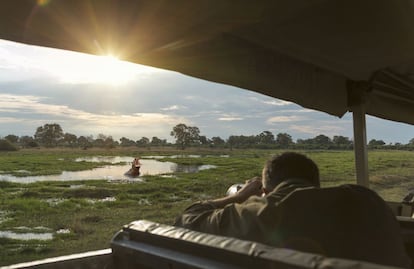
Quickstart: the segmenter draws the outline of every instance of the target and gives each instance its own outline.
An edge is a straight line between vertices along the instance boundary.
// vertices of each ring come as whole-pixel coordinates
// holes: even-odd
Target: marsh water
[[[49,240],[53,239],[53,234],[51,233],[30,233],[32,232],[24,233],[18,233],[11,231],[0,231],[0,238],[5,238],[19,240]]]
[[[132,178],[124,175],[131,167],[131,162],[134,157],[120,156],[94,156],[92,157],[85,157],[76,159],[76,161],[97,162],[104,162],[111,163],[111,165],[107,165],[97,168],[81,171],[64,171],[58,175],[30,176],[18,176],[18,177],[6,174],[0,175],[0,181],[7,181],[23,183],[30,183],[40,181],[63,181],[86,180],[100,180],[98,179],[111,180],[143,181],[141,180],[147,175],[168,175],[176,172],[193,173],[203,170],[216,167],[212,165],[183,165],[172,162],[159,161],[158,159],[163,158],[163,156],[150,156],[140,160],[141,165],[140,176],[136,178]],[[22,175],[30,173],[30,171],[21,170]]]

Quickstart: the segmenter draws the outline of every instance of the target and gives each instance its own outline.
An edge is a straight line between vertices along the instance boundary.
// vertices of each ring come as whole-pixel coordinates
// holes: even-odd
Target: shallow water
[[[216,166],[210,165],[183,165],[170,162],[163,162],[153,159],[140,159],[141,164],[140,175],[139,177],[135,178],[128,177],[123,174],[131,168],[132,157],[110,156],[95,156],[93,157],[85,157],[76,159],[76,161],[99,162],[106,162],[114,164],[88,170],[80,171],[64,171],[59,175],[33,176],[16,177],[8,174],[0,175],[0,181],[7,181],[23,183],[30,183],[38,181],[63,181],[86,180],[115,180],[138,181],[142,181],[142,177],[148,175],[159,175],[170,174],[176,172],[194,173],[202,170],[214,168]],[[127,164],[121,165],[114,165],[125,162]]]
[[[19,240],[52,240],[53,238],[53,234],[51,233],[17,233],[10,231],[0,231],[0,238],[5,238]]]

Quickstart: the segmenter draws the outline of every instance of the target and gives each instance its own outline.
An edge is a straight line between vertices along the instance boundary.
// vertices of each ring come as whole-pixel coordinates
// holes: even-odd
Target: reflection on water
[[[88,157],[81,157],[74,160],[78,162],[84,161],[87,162],[104,162],[113,163],[111,164],[126,162],[130,164],[131,164],[134,158],[135,157],[119,156],[92,156]]]
[[[83,171],[64,171],[59,175],[33,176],[16,177],[11,175],[0,175],[0,181],[9,181],[23,183],[29,183],[39,181],[63,181],[103,179],[108,180],[113,180],[142,181],[142,176],[149,175],[159,175],[168,174],[176,172],[193,173],[203,170],[216,167],[212,165],[183,165],[170,162],[163,162],[153,159],[140,159],[141,165],[140,173],[142,174],[137,178],[131,178],[124,175],[124,173],[130,169],[133,157],[109,156],[95,156],[93,157],[76,158],[76,161],[99,162],[106,162],[114,165],[108,165],[101,167]],[[127,163],[122,165],[115,165],[120,163]]]
[[[88,202],[94,204],[98,202],[115,202],[116,200],[116,198],[114,197],[105,197],[107,198],[99,199],[87,199]]]
[[[167,156],[157,155],[145,156],[145,158],[156,159],[170,158],[174,159],[179,158],[200,158],[203,156],[201,155],[192,155],[185,154],[183,155],[173,155]],[[230,156],[228,155],[219,155],[218,157],[224,158],[228,158]],[[217,157],[217,155],[202,155],[205,157]]]
[[[5,238],[19,240],[49,240],[53,239],[53,234],[51,233],[17,233],[10,231],[0,231],[0,238]]]
[[[47,240],[51,240],[54,238],[54,234],[68,234],[72,232],[70,230],[66,228],[62,228],[58,230],[54,233],[53,232],[50,228],[40,226],[32,228],[23,226],[19,227],[14,227],[13,229],[14,231],[7,230],[3,231],[0,230],[0,238],[4,238],[16,240],[25,240],[23,241],[32,240],[40,240],[42,241]]]

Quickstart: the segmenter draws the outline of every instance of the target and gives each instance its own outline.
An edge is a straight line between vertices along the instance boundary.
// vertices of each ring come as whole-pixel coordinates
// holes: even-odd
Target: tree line
[[[332,149],[349,150],[353,149],[353,140],[344,136],[334,136],[331,138],[322,134],[318,135],[313,138],[293,140],[291,136],[287,133],[279,133],[275,135],[269,131],[264,131],[256,135],[244,136],[246,135],[232,135],[225,139],[218,136],[209,138],[200,134],[200,129],[195,126],[188,126],[182,123],[178,124],[171,130],[170,134],[175,140],[174,144],[166,141],[168,140],[159,138],[155,136],[151,138],[145,137],[135,140],[123,137],[116,141],[109,135],[99,134],[95,137],[91,136],[79,136],[69,133],[65,133],[60,125],[55,123],[51,123],[38,127],[33,136],[20,136],[9,134],[0,140],[0,150],[16,150],[20,148],[45,147],[62,147],[81,148],[85,149],[93,147],[105,148],[124,147],[145,147],[176,146],[182,149],[192,147],[229,148],[229,149],[238,148],[281,149],[322,149],[327,150]],[[368,147],[372,149],[395,149],[414,150],[414,138],[407,144],[396,143],[394,144],[387,144],[382,140],[371,139],[368,143]]]

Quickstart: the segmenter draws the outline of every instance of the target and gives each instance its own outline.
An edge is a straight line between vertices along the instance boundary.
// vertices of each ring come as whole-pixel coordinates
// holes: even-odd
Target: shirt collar
[[[310,182],[308,180],[300,178],[292,178],[284,180],[282,182],[278,184],[272,192],[275,191],[279,190],[285,187],[293,185],[300,185],[311,186]]]

